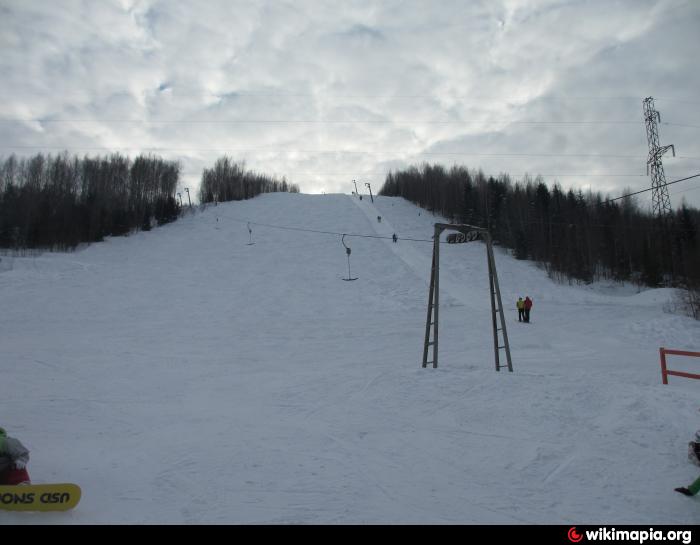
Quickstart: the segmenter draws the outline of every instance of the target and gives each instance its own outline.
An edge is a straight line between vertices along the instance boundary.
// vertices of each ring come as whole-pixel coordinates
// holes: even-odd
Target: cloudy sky
[[[641,190],[651,185],[646,173],[647,141],[642,112],[642,98],[652,96],[661,115],[660,142],[675,145],[677,157],[663,157],[668,182],[700,171],[700,0],[416,0],[412,1],[238,0],[0,0],[0,156],[67,151],[81,155],[149,152],[182,162],[183,185],[196,190],[202,171],[225,153],[259,172],[285,177],[307,193],[348,192],[369,182],[377,192],[388,170],[426,162],[481,168],[486,174],[543,175],[547,182],[621,195],[622,189]],[[690,204],[700,207],[700,177],[668,187],[674,208],[684,196]],[[650,192],[638,196],[640,205],[650,204]]]

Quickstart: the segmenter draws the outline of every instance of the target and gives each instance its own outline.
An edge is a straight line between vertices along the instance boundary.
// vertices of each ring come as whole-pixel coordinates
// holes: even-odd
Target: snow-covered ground
[[[481,242],[441,246],[440,368],[421,368],[432,244],[400,238],[430,239],[435,217],[398,198],[357,199],[344,195],[269,194],[251,200],[213,206],[153,231],[108,240],[74,253],[2,258],[0,273],[0,424],[31,448],[30,474],[35,482],[75,482],[83,488],[82,502],[72,513],[0,513],[0,523],[317,523],[321,522],[643,524],[700,523],[700,502],[672,491],[696,478],[700,472],[686,460],[687,443],[700,425],[700,382],[671,376],[668,387],[661,384],[658,347],[700,350],[700,323],[661,311],[669,290],[637,291],[624,286],[555,284],[540,268],[497,249],[496,260],[508,321],[514,373],[494,371],[485,249]],[[354,282],[344,282],[348,264],[339,236],[252,225],[254,245],[249,245],[248,221],[323,231],[400,236],[399,242],[373,238],[348,238]],[[514,302],[519,295],[533,297],[532,324],[518,324]],[[700,370],[700,360],[671,357],[671,368]]]

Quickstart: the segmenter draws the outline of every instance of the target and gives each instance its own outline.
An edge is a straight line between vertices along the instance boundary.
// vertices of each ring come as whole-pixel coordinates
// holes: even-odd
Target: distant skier
[[[7,485],[30,484],[30,478],[26,467],[29,460],[29,451],[18,439],[8,436],[5,430],[0,427],[0,485]]]
[[[521,322],[524,320],[524,300],[520,296],[517,302],[516,301],[516,305],[518,312],[518,321]]]
[[[392,237],[394,243],[398,242],[397,241],[397,235],[394,233]]]
[[[530,312],[533,305],[533,301],[528,297],[530,296],[526,296],[526,297],[523,304],[524,310],[524,321],[527,323],[531,322],[530,321]]]

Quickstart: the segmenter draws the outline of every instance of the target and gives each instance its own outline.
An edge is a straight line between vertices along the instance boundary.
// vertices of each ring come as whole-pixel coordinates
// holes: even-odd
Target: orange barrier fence
[[[663,384],[668,384],[668,376],[671,375],[694,379],[700,379],[700,374],[696,374],[670,370],[667,370],[666,355],[676,355],[696,357],[700,357],[700,352],[683,351],[668,349],[661,347],[660,349],[660,360]]]

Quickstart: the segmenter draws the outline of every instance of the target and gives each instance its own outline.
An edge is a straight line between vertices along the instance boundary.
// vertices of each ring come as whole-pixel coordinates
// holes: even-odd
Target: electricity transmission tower
[[[662,161],[663,154],[670,148],[675,158],[675,150],[674,145],[660,146],[659,142],[658,123],[661,119],[660,114],[654,107],[654,102],[652,97],[648,97],[643,100],[644,117],[645,121],[649,150],[647,165],[647,175],[651,170],[652,192],[652,204],[653,214],[660,219],[664,219],[670,216],[672,212]]]

